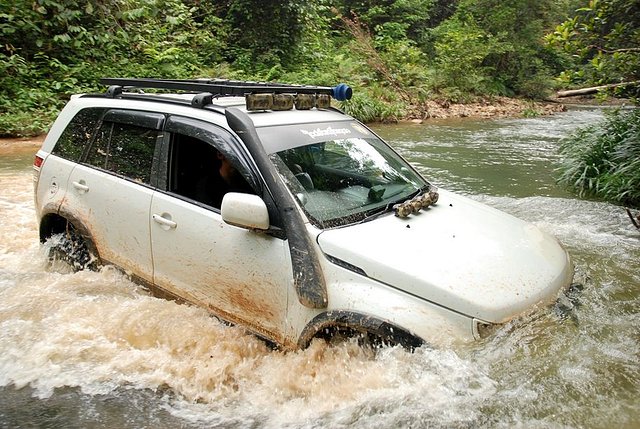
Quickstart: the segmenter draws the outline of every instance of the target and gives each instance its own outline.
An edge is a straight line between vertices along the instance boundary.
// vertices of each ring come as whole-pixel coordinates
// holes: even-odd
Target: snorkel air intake
[[[326,308],[328,303],[328,296],[325,282],[314,245],[309,236],[295,202],[270,161],[256,132],[252,121],[247,114],[236,108],[225,109],[225,115],[230,128],[235,131],[245,144],[259,168],[263,173],[266,184],[272,192],[282,218],[290,250],[294,284],[300,303],[309,308]]]
[[[352,98],[352,88],[342,82],[341,84],[331,88],[331,95],[335,100],[339,101],[343,101],[348,100]]]

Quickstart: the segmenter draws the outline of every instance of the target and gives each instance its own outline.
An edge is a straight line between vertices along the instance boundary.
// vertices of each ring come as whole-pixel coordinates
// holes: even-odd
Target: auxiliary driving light
[[[315,106],[315,98],[316,98],[314,94],[298,94],[295,99],[295,108],[298,110],[309,110]]]
[[[348,85],[343,83],[331,88],[327,87],[316,87],[298,86],[290,85],[285,89],[291,89],[292,93],[268,92],[254,92],[245,94],[246,108],[248,111],[271,110],[291,110],[294,106],[298,110],[308,110],[315,107],[319,109],[327,109],[331,107],[331,99],[332,97],[338,101],[344,101],[351,98],[353,91]],[[284,89],[280,88],[277,91]]]
[[[293,109],[294,103],[294,96],[291,94],[273,94],[273,105],[272,110],[278,111],[289,110]]]
[[[273,99],[273,94],[269,93],[259,93],[255,94],[247,94],[245,98],[246,102],[246,107],[248,111],[267,110],[272,110],[274,102]]]

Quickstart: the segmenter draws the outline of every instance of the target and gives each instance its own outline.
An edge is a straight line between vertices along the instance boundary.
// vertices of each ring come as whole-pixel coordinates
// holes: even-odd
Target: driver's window
[[[223,196],[228,192],[255,193],[244,178],[238,171],[238,167],[211,144],[197,138],[175,132],[171,139],[168,188],[170,192],[193,200],[210,207],[220,209]]]

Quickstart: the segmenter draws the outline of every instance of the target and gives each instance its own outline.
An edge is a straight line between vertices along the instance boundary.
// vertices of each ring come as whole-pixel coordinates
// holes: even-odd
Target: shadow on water
[[[121,427],[152,428],[177,427],[274,428],[285,427],[378,428],[401,427],[462,428],[637,427],[640,417],[637,398],[640,394],[640,232],[632,227],[622,207],[578,199],[555,186],[554,172],[559,160],[555,150],[560,138],[579,125],[594,122],[602,112],[586,110],[545,118],[490,121],[439,121],[419,125],[377,126],[376,130],[438,186],[471,195],[475,199],[529,221],[557,236],[573,257],[581,290],[560,296],[558,303],[506,324],[484,341],[449,349],[420,349],[411,355],[399,349],[386,349],[374,355],[349,342],[331,348],[319,340],[303,351],[288,353],[275,351],[238,328],[225,326],[202,310],[154,298],[113,269],[73,273],[45,269],[45,259],[38,244],[32,200],[31,158],[0,158],[0,214],[4,220],[0,232],[0,387],[0,427]]]

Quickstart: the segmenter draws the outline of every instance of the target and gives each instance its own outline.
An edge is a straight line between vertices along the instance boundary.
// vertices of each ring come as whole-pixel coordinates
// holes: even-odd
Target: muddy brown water
[[[640,426],[640,237],[620,206],[579,199],[554,185],[558,140],[575,128],[602,118],[601,110],[579,109],[549,117],[526,119],[436,121],[420,125],[375,126],[376,131],[439,186],[462,193],[523,218],[556,235],[573,256],[582,291],[503,327],[488,339],[457,349],[419,349],[413,355],[397,349],[386,349],[374,356],[351,343],[328,347],[319,341],[303,352],[285,353],[274,351],[240,329],[221,324],[203,310],[154,298],[114,269],[76,273],[47,269],[43,252],[38,243],[32,199],[32,150],[1,153],[0,159],[0,427],[185,428],[208,427],[243,428],[394,428],[398,427],[585,428],[635,428]]]

